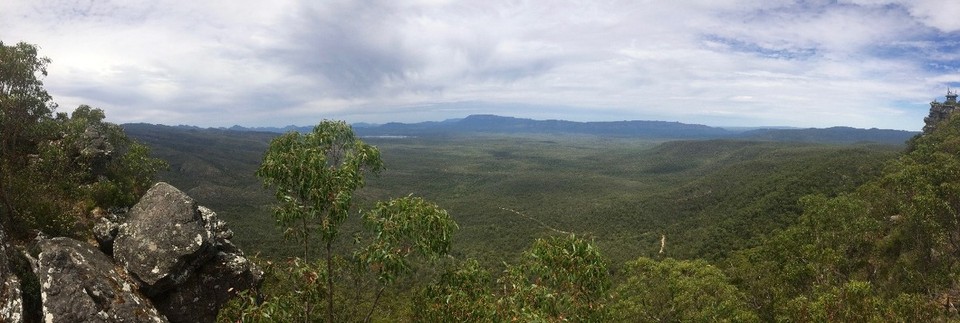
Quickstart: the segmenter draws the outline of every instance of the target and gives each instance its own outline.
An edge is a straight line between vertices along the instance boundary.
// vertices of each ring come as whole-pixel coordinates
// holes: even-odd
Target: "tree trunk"
[[[307,223],[306,218],[302,218],[303,241],[304,251],[304,265],[310,267],[309,256],[309,232],[307,229]],[[313,321],[311,319],[313,307],[309,300],[309,293],[305,292],[301,294],[303,295],[304,311],[304,322],[307,323]]]
[[[327,299],[328,315],[328,322],[332,323],[334,318],[333,314],[334,306],[333,300],[334,292],[332,267],[332,239],[326,242],[326,249],[327,271],[326,275],[327,277],[328,295]]]
[[[385,289],[385,287],[381,286],[377,293],[369,312],[366,316],[364,320],[365,323],[369,322],[381,296]]]
[[[17,228],[12,227],[12,220],[15,214],[15,210],[9,196],[8,190],[8,186],[10,182],[10,176],[8,176],[8,169],[6,161],[0,160],[0,203],[2,203],[4,212],[0,216],[0,223],[8,230],[17,230]]]
[[[302,218],[303,241],[304,253],[303,258],[305,263],[309,263],[309,234],[307,222],[306,218]]]

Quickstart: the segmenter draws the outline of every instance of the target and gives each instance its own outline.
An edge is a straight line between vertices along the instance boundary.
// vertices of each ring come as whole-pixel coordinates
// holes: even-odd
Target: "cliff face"
[[[99,246],[67,238],[38,237],[37,245],[39,250],[33,268],[40,282],[43,313],[37,313],[48,322],[214,322],[220,309],[231,297],[244,290],[258,287],[264,277],[262,271],[245,257],[242,251],[231,243],[232,233],[213,211],[199,205],[191,198],[167,183],[158,183],[147,192],[128,214],[114,214],[103,217],[94,230]],[[4,278],[0,291],[0,322],[20,322],[23,316],[14,307],[21,303],[19,290],[7,290],[17,282],[4,274],[6,262],[0,257],[0,277]]]
[[[926,134],[932,132],[941,121],[948,119],[953,112],[958,108],[957,97],[957,93],[948,90],[946,97],[946,101],[942,103],[935,100],[929,104],[931,105],[930,111],[928,116],[924,118],[925,125],[923,128],[923,133]]]

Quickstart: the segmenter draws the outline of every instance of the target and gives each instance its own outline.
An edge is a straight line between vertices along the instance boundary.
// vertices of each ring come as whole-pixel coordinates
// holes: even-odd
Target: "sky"
[[[373,123],[435,121],[477,114],[583,121],[658,120],[722,126],[852,127],[920,130],[932,99],[942,100],[949,86],[960,88],[960,0],[740,0],[525,1],[521,0],[450,1],[442,0],[328,0],[306,1],[278,0],[185,1],[175,0],[1,0],[0,5],[0,41],[10,45],[22,41],[38,45],[41,55],[52,59],[44,85],[65,113],[84,103],[104,110],[109,121],[120,123],[140,122],[208,127],[314,125],[324,118]]]

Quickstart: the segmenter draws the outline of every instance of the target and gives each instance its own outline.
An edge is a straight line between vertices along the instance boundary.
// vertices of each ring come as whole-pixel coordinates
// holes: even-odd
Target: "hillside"
[[[235,241],[243,247],[258,245],[250,251],[254,254],[260,252],[281,254],[283,250],[271,250],[267,247],[282,245],[282,239],[273,228],[269,205],[273,202],[273,197],[253,175],[270,141],[277,135],[272,133],[246,132],[139,124],[123,124],[124,131],[131,137],[142,142],[151,148],[153,156],[169,162],[169,169],[159,174],[160,179],[177,187],[203,204],[215,210],[231,224],[231,229],[237,233]]]
[[[629,285],[639,262],[645,266],[712,268],[718,283],[736,292],[724,297],[763,320],[838,316],[850,319],[911,317],[926,320],[938,316],[932,308],[955,291],[946,284],[955,256],[956,244],[944,229],[956,224],[951,212],[955,205],[956,141],[957,118],[949,126],[911,140],[904,154],[903,146],[730,139],[692,140],[661,140],[565,134],[503,134],[485,133],[406,137],[367,137],[365,141],[379,148],[387,168],[379,177],[370,177],[358,196],[358,208],[369,209],[374,201],[411,194],[433,201],[449,212],[461,228],[453,237],[449,271],[460,261],[478,260],[475,269],[495,274],[511,268],[508,264],[524,262],[525,248],[559,232],[570,232],[592,243],[607,260],[612,281],[631,292],[649,288]],[[281,259],[299,252],[271,223],[272,196],[253,175],[264,147],[277,134],[145,125],[126,125],[129,134],[144,141],[173,166],[160,176],[197,194],[197,202],[222,206],[221,216],[235,229],[237,245],[266,259]],[[388,311],[408,309],[412,290],[401,288],[389,292]],[[337,250],[348,251],[352,234],[359,230],[358,216],[347,222]],[[835,302],[842,294],[893,310],[876,312],[859,309],[859,303]],[[411,278],[404,286],[417,286],[438,274],[432,265],[420,269],[430,274]],[[657,281],[682,285],[675,277]],[[645,297],[662,297],[664,292],[655,292]]]
[[[669,142],[576,135],[483,135],[404,138],[369,138],[365,141],[380,147],[387,169],[380,177],[371,178],[361,193],[362,207],[371,201],[412,194],[435,201],[450,211],[463,228],[456,238],[456,253],[480,258],[493,265],[499,262],[508,250],[520,251],[534,238],[550,231],[542,225],[592,236],[612,258],[623,260],[655,251],[661,232],[671,236],[670,254],[676,257],[718,259],[730,251],[754,244],[755,238],[791,223],[799,209],[795,200],[808,193],[832,194],[849,189],[877,171],[883,161],[893,156],[896,149],[886,146],[837,146],[814,144],[727,140]],[[160,177],[180,187],[206,205],[216,208],[238,233],[237,242],[246,249],[263,251],[265,255],[288,255],[279,233],[264,224],[272,223],[269,206],[273,198],[253,175],[268,141],[276,134],[143,125],[124,125],[128,134],[152,147],[156,156],[168,160],[172,168]],[[712,239],[692,239],[703,234]]]

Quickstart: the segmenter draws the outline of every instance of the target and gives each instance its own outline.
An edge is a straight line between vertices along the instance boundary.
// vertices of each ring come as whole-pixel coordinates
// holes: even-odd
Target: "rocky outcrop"
[[[24,317],[20,281],[11,270],[8,264],[7,253],[8,251],[6,237],[2,227],[0,227],[0,322],[22,322]]]
[[[98,177],[106,174],[108,165],[113,156],[114,147],[110,142],[107,133],[108,130],[92,126],[88,126],[84,131],[80,145],[80,155],[90,162],[90,170],[91,174]]]
[[[30,313],[29,317],[39,317],[48,322],[215,322],[220,309],[230,298],[242,291],[258,287],[263,278],[263,272],[245,257],[242,251],[230,242],[233,234],[212,210],[200,206],[190,197],[166,183],[158,183],[147,192],[137,205],[126,212],[103,214],[94,228],[94,235],[101,250],[88,243],[62,237],[49,239],[40,235],[31,253],[23,253],[39,280],[43,313]],[[6,244],[0,244],[0,322],[23,322],[24,314],[19,280],[8,269]],[[0,242],[4,242],[3,231],[0,227]],[[36,258],[29,256],[38,252]]]
[[[956,92],[948,90],[945,101],[941,103],[935,100],[930,103],[929,115],[924,118],[925,125],[922,130],[924,134],[930,133],[935,130],[937,125],[951,116],[955,110],[959,107],[957,100],[958,96]]]
[[[146,193],[139,203],[132,208],[125,223],[119,225],[117,237],[113,242],[114,258],[140,282],[141,289],[150,296],[161,313],[173,322],[214,322],[220,308],[236,293],[258,286],[262,280],[263,273],[258,267],[246,259],[241,251],[229,241],[233,234],[212,210],[197,205],[193,199],[167,183],[158,183]]]
[[[166,291],[176,285],[186,282],[190,274],[213,256],[214,239],[212,233],[206,227],[195,200],[167,183],[158,183],[148,191],[130,211],[128,221],[120,226],[118,235],[114,243],[114,258],[133,276],[141,282],[141,288],[149,295],[157,295]]]
[[[136,283],[126,278],[107,256],[90,245],[76,240],[62,237],[42,240],[39,244],[41,251],[38,258],[38,277],[40,281],[44,321],[49,322],[168,322],[155,308],[150,301],[137,291]]]
[[[257,287],[262,282],[263,272],[246,258],[242,252],[230,240],[233,234],[212,210],[199,205],[198,210],[203,220],[204,228],[213,238],[213,257],[188,276],[188,280],[179,284],[171,291],[154,298],[157,306],[172,322],[214,322],[221,307],[232,297],[241,291]]]
[[[119,233],[119,229],[123,221],[128,210],[119,210],[121,211],[108,212],[102,213],[92,228],[92,232],[99,246],[101,251],[112,257],[113,255],[113,243]]]
[[[170,292],[154,299],[156,306],[173,322],[215,322],[220,308],[240,291],[251,289],[260,284],[263,274],[245,258],[241,255],[221,252],[206,265],[192,275],[190,279]]]

